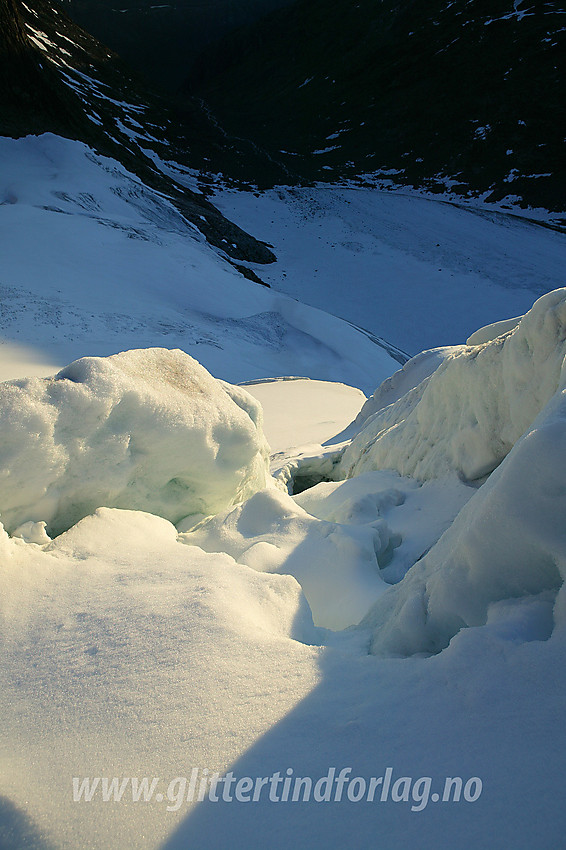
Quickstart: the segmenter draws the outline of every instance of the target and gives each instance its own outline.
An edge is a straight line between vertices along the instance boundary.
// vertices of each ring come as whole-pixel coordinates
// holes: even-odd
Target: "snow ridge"
[[[560,289],[542,296],[514,329],[482,345],[456,348],[432,375],[396,402],[370,417],[345,451],[340,463],[341,474],[349,477],[371,469],[388,468],[424,480],[455,472],[467,480],[477,480],[490,473],[503,459],[562,384],[564,359],[566,354],[566,289]]]

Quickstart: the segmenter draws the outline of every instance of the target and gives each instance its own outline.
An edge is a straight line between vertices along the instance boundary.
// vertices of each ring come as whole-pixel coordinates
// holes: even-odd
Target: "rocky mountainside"
[[[369,173],[433,190],[474,194],[496,202],[509,198],[526,205],[564,211],[566,191],[566,101],[563,94],[566,75],[566,9],[562,3],[525,0],[355,0],[299,0],[290,7],[276,11],[251,27],[241,29],[205,52],[188,80],[188,90],[204,99],[223,126],[232,134],[249,136],[306,178],[333,179]]]
[[[63,0],[67,13],[78,23],[114,50],[138,72],[152,82],[168,90],[175,90],[180,86],[189,66],[204,46],[239,26],[251,23],[273,9],[290,4],[291,0],[189,0],[157,3],[153,0],[123,0],[118,4],[110,0]]]
[[[114,158],[142,181],[145,186],[171,201],[183,215],[189,229],[195,227],[232,261],[271,262],[274,258],[268,247],[254,239],[224,217],[207,199],[206,175],[201,180],[201,171],[237,174],[241,152],[236,143],[226,144],[224,135],[198,106],[191,103],[180,109],[149,90],[116,55],[68,18],[59,4],[48,0],[34,0],[33,7],[16,0],[0,0],[0,134],[13,137],[49,132],[85,142],[98,152]],[[175,178],[169,161],[174,162],[178,174],[193,175],[194,191]],[[261,158],[249,144],[246,151],[247,160]],[[258,167],[258,173],[265,164],[272,168],[266,158]]]
[[[33,7],[18,0],[0,0],[0,132],[11,136],[48,130],[83,141],[122,162],[148,185],[168,195],[205,237],[235,260],[271,261],[270,251],[227,222],[205,198],[210,174],[256,186],[348,179],[411,185],[428,190],[564,212],[566,192],[566,106],[563,94],[565,76],[566,12],[557,1],[529,4],[528,0],[406,0],[402,2],[296,0],[231,33],[203,50],[198,60],[156,25],[153,40],[130,24],[141,14],[146,24],[161,7],[133,0],[121,15],[121,38],[137,43],[138,68],[145,64],[157,81],[160,63],[149,47],[167,51],[190,73],[183,98],[159,94],[118,56],[70,19],[65,11],[85,8],[109,21],[109,6],[89,0],[35,0]],[[218,32],[232,20],[244,20],[285,0],[213,0]],[[211,5],[199,25],[203,5],[187,3],[163,7],[167,13],[193,15],[194,35],[212,25]]]
[[[1,0],[0,5],[0,129],[3,134],[18,134],[41,131],[45,129],[60,130],[64,128],[77,131],[77,124],[84,127],[84,116],[74,93],[62,86],[58,75],[51,63],[44,61],[43,51],[38,40],[34,35],[30,23],[29,30],[24,16],[28,11],[16,0]],[[39,12],[33,16],[39,21]]]

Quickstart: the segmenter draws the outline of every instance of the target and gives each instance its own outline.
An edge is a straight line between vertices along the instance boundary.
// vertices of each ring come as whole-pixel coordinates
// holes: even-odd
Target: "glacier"
[[[499,227],[487,261],[479,245],[490,224],[472,213],[407,197],[386,202],[392,253],[384,250],[391,288],[342,317],[344,268],[354,275],[352,244],[340,247],[335,217],[320,215],[312,252],[300,258],[304,195],[335,211],[329,188],[313,187],[293,198],[240,196],[217,187],[226,205],[257,222],[256,206],[274,213],[264,224],[279,260],[266,272],[273,290],[246,281],[159,199],[145,205],[133,175],[78,143],[49,136],[1,142],[2,309],[1,382],[0,687],[0,844],[10,848],[134,847],[171,850],[209,844],[219,847],[415,847],[558,847],[563,842],[563,669],[566,653],[564,498],[566,290],[559,288],[563,235],[511,220]],[[462,263],[462,237],[480,269],[497,255],[496,274],[503,280],[505,255],[519,248],[511,289],[484,282],[474,319],[415,261],[404,224],[418,219],[424,203],[432,210],[422,227],[455,226],[442,255],[455,266]],[[213,799],[211,778],[323,777],[349,775],[341,801]],[[426,350],[403,364],[395,329],[409,312]],[[352,222],[364,227],[347,241],[374,245],[370,219],[379,201],[359,193]],[[310,277],[303,265],[334,245],[335,272],[299,299]],[[354,778],[393,776],[389,796],[355,800]],[[442,801],[443,782],[449,776],[482,794]],[[315,485],[293,494],[293,474],[309,468],[320,473]],[[196,770],[204,781],[202,797],[176,793]],[[132,780],[155,782],[150,800],[134,799]],[[522,313],[473,337],[470,322],[491,324]],[[91,799],[73,797],[84,781],[93,782]],[[437,334],[454,317],[455,341]],[[293,277],[286,295],[274,285]]]

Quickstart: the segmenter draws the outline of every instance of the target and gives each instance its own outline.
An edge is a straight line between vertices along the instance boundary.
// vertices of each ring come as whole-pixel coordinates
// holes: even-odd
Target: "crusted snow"
[[[0,384],[0,411],[2,484],[0,510],[5,527],[10,531],[29,521],[44,521],[57,534],[101,506],[146,510],[176,522],[189,514],[214,513],[249,497],[269,480],[268,449],[261,427],[261,408],[245,390],[218,382],[199,364],[183,352],[147,348],[102,358],[85,358],[72,363],[53,378],[34,378]]]
[[[342,474],[350,476],[369,469],[392,468],[403,474],[427,480],[453,471],[469,480],[478,479],[492,471],[502,460],[559,388],[566,349],[566,290],[560,289],[541,297],[513,330],[482,345],[459,348],[447,357],[435,373],[393,404],[370,417],[345,451],[340,463]]]

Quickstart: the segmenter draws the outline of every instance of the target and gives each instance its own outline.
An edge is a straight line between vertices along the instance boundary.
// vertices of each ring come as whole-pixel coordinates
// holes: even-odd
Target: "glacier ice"
[[[241,388],[234,388],[213,378],[198,362],[180,350],[152,349],[128,351],[105,358],[88,357],[75,361],[52,378],[34,378],[0,383],[1,474],[0,511],[5,528],[10,532],[29,522],[46,522],[49,534],[57,535],[101,506],[149,511],[173,522],[194,513],[212,514],[244,500],[269,482],[268,447],[262,432],[261,406]]]

